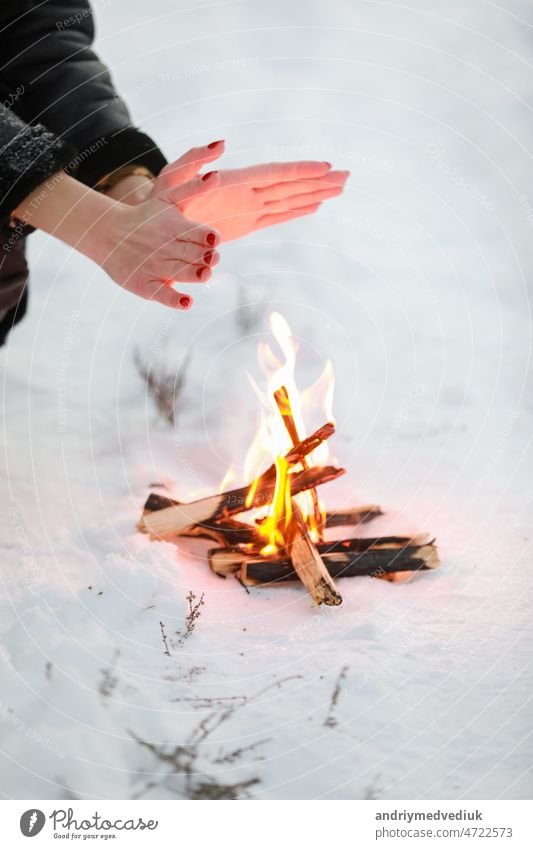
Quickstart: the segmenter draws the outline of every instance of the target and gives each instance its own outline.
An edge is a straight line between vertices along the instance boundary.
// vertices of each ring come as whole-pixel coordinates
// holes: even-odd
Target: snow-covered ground
[[[89,262],[40,234],[31,238],[33,274],[31,312],[0,353],[4,421],[2,463],[0,665],[1,795],[11,798],[103,798],[212,796],[237,783],[236,795],[260,798],[528,798],[533,790],[531,730],[531,519],[533,506],[530,293],[533,268],[532,67],[533,10],[528,0],[375,2],[258,0],[193,4],[180,0],[97,2],[99,48],[138,121],[159,140],[169,158],[197,143],[226,137],[228,164],[316,156],[353,171],[346,193],[314,216],[227,246],[214,284],[198,290],[193,311],[175,314],[122,292]],[[379,502],[388,514],[363,532],[429,530],[438,536],[443,568],[400,585],[371,579],[342,580],[343,607],[317,610],[299,586],[247,592],[236,582],[214,578],[204,559],[205,546],[152,543],[134,528],[151,482],[164,481],[179,498],[218,485],[229,462],[241,464],[256,423],[257,403],[245,371],[259,378],[255,353],[258,340],[268,338],[268,314],[275,308],[287,317],[300,343],[298,374],[302,386],[312,380],[330,356],[336,376],[334,453],[350,472],[324,492],[330,505]],[[132,362],[136,347],[152,365],[178,369],[186,355],[189,363],[175,430],[161,423]],[[188,590],[206,596],[195,631],[181,643]],[[170,642],[165,655],[160,622]]]

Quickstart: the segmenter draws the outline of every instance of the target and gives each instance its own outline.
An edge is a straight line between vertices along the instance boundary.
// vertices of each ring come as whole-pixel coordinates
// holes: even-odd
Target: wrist
[[[106,207],[96,219],[90,228],[86,230],[75,247],[103,268],[109,263],[110,257],[114,255],[119,248],[127,232],[125,218],[129,209],[129,205],[101,195],[100,196],[106,203]]]
[[[124,177],[107,191],[106,195],[117,201],[130,205],[136,205],[144,201],[153,190],[154,180],[147,176],[143,175],[132,174]]]

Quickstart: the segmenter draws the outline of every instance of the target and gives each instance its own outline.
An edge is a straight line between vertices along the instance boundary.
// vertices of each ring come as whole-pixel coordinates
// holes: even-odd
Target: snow
[[[111,285],[97,268],[55,241],[38,234],[30,239],[33,274],[30,313],[1,354],[4,421],[0,658],[1,794],[7,798],[175,798],[215,794],[228,784],[256,798],[531,798],[531,771],[531,443],[532,423],[530,347],[531,213],[531,5],[524,0],[428,2],[213,2],[206,7],[161,0],[150,8],[136,0],[124,7],[96,2],[100,51],[138,121],[172,156],[199,142],[227,138],[227,164],[313,156],[352,170],[346,193],[313,216],[226,246],[214,284],[195,288],[195,307],[183,316],[141,301]],[[256,342],[268,338],[268,314],[274,309],[286,316],[300,342],[298,376],[301,386],[315,379],[329,356],[336,374],[334,454],[350,472],[324,492],[330,505],[379,502],[387,514],[364,533],[431,531],[438,539],[443,568],[402,585],[362,578],[340,581],[345,603],[338,610],[316,609],[299,586],[250,591],[210,574],[203,544],[152,543],[134,525],[152,482],[163,481],[179,498],[217,486],[230,462],[241,464],[257,420],[257,403],[245,371],[257,378]],[[148,362],[176,369],[190,357],[175,430],[161,423],[132,362],[136,347]],[[193,634],[183,640],[188,591],[205,598]]]

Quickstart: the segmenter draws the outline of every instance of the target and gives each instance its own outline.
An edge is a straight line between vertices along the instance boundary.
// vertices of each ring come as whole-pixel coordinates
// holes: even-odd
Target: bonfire
[[[343,602],[336,581],[341,578],[366,575],[395,581],[437,567],[439,562],[435,541],[427,534],[412,536],[353,537],[329,540],[329,529],[367,524],[384,512],[376,504],[338,510],[328,510],[319,494],[319,488],[344,474],[346,470],[331,460],[328,441],[335,432],[332,408],[334,382],[332,366],[328,360],[318,381],[309,389],[299,392],[295,380],[296,346],[286,320],[276,312],[270,319],[271,330],[284,357],[280,362],[268,344],[261,342],[258,349],[259,361],[266,378],[266,392],[251,379],[262,408],[259,427],[244,462],[244,478],[250,482],[244,486],[185,503],[153,492],[148,496],[138,528],[155,539],[175,539],[181,537],[201,537],[217,544],[208,551],[207,560],[212,571],[223,578],[233,575],[245,586],[282,586],[289,581],[300,580],[316,604],[338,605]],[[306,430],[306,408],[319,402],[324,411],[325,423],[308,436]],[[235,474],[230,469],[224,483]]]

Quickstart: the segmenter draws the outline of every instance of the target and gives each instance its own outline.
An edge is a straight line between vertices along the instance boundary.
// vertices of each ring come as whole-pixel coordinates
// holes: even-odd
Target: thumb
[[[218,158],[224,153],[225,145],[224,140],[211,143],[200,147],[192,148],[175,161],[165,166],[160,173],[156,181],[156,191],[159,192],[181,185],[197,175],[203,165],[212,161]]]

